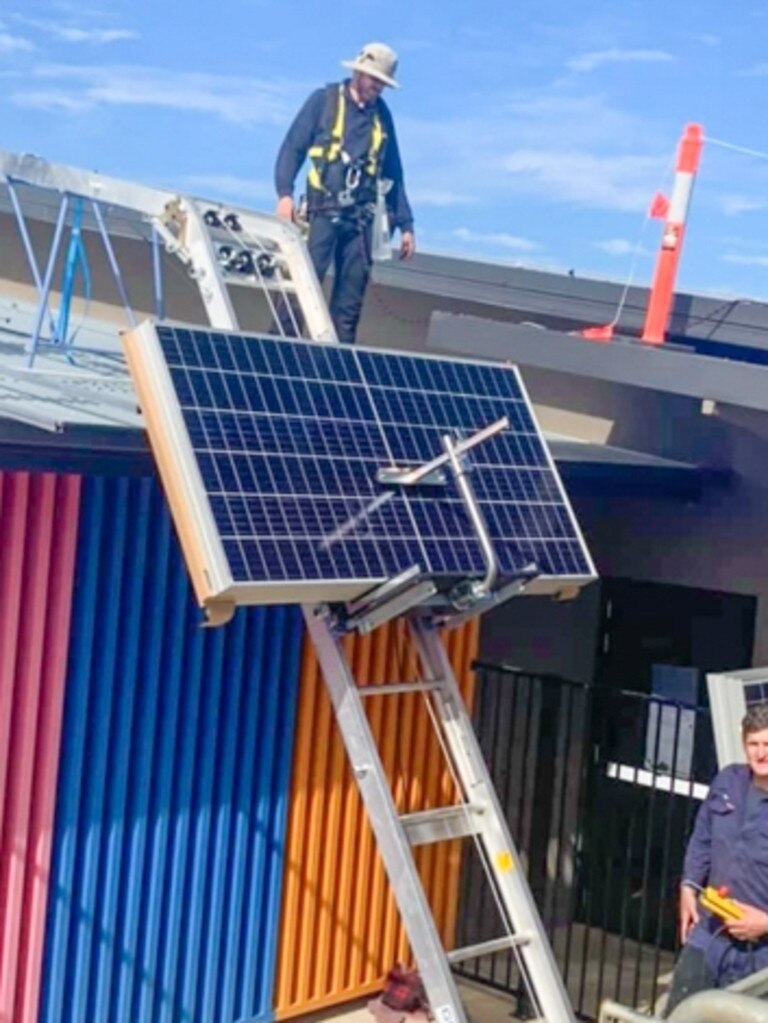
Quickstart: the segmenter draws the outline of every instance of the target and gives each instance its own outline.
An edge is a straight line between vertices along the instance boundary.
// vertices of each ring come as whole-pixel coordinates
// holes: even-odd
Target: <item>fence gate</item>
[[[479,664],[475,724],[513,835],[521,849],[530,882],[576,1012],[585,1019],[595,1019],[603,997],[641,1008],[656,1004],[673,964],[676,947],[676,897],[685,845],[696,811],[717,768],[709,710],[637,692],[576,683],[552,676],[535,676],[488,664]],[[469,857],[464,864],[457,944],[481,942],[495,929],[494,906],[483,902],[480,865]],[[513,955],[503,954],[472,961],[461,968],[464,975],[514,995],[525,1011],[520,968]]]

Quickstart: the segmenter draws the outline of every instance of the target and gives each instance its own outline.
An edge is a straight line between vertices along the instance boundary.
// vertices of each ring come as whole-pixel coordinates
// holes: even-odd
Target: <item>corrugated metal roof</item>
[[[62,431],[72,424],[91,426],[143,429],[134,391],[120,350],[119,329],[116,325],[89,317],[78,329],[75,345],[69,346],[43,346],[36,355],[34,364],[30,369],[28,347],[35,325],[36,309],[32,304],[0,296],[0,416],[12,418],[49,431]],[[74,328],[79,327],[75,316]]]

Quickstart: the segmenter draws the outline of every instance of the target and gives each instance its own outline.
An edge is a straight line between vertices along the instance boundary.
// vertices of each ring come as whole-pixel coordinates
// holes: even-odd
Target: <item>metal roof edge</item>
[[[629,336],[639,336],[645,319],[649,290],[647,286],[633,285],[626,289],[621,283],[587,276],[459,258],[420,253],[406,264],[395,260],[374,264],[373,281],[379,285],[521,313],[540,326],[573,329],[612,322],[619,312],[618,327]],[[673,299],[669,328],[669,336],[768,350],[768,303],[749,298],[697,294],[678,291]]]
[[[654,346],[619,337],[608,343],[596,343],[575,335],[526,325],[498,321],[476,316],[436,312],[431,316],[426,348],[457,355],[470,353],[477,356],[630,386],[768,412],[768,367],[750,363],[736,362],[676,349],[672,345]]]

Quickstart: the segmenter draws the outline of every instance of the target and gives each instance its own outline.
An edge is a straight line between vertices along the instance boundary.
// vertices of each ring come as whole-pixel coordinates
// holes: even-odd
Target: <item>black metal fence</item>
[[[638,1008],[654,1006],[673,966],[676,944],[676,897],[685,845],[697,808],[716,767],[709,711],[630,690],[615,690],[483,664],[478,666],[475,724],[498,792],[575,1009],[582,1018],[595,1019],[602,999],[609,997]],[[500,921],[479,859],[469,855],[464,862],[457,942],[461,947],[499,936]],[[510,952],[463,964],[462,974],[517,996],[524,1011],[525,994],[520,965]]]

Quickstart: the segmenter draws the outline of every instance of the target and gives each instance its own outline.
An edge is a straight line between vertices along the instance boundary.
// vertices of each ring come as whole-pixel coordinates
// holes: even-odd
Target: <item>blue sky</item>
[[[421,249],[626,280],[633,264],[637,283],[650,280],[661,226],[644,218],[652,193],[670,190],[676,147],[685,122],[702,122],[708,139],[693,201],[679,283],[685,289],[768,299],[768,135],[765,112],[768,77],[768,5],[764,1],[552,0],[361,0],[340,6],[335,17],[317,0],[227,0],[221,3],[97,0],[5,0],[0,15],[0,147],[119,176],[273,209],[272,166],[283,132],[310,89],[341,76],[339,62],[372,38],[388,42],[400,52],[401,91],[386,93],[396,119]]]

